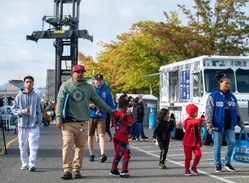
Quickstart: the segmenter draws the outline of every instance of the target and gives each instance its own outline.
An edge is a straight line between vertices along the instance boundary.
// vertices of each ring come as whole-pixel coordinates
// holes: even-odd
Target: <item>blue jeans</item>
[[[215,165],[221,165],[221,151],[223,136],[224,133],[225,137],[227,143],[227,146],[225,154],[225,158],[223,162],[223,164],[229,164],[231,160],[231,158],[236,141],[235,132],[235,130],[228,129],[224,131],[213,131],[213,139],[214,143],[213,152]]]

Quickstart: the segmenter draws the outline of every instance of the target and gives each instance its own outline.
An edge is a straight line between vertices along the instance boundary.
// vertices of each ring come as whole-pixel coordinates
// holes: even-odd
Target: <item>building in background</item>
[[[42,87],[36,88],[34,89],[36,93],[38,93],[41,99],[45,99],[46,95],[46,87],[44,86]]]

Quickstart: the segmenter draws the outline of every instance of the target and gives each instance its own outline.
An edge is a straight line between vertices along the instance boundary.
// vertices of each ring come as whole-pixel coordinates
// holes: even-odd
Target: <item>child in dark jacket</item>
[[[164,108],[160,110],[157,117],[158,122],[156,127],[153,132],[153,140],[155,143],[156,139],[157,139],[159,146],[159,147],[161,151],[160,155],[159,168],[164,169],[166,169],[165,162],[166,157],[170,140],[170,133],[174,128],[174,116],[171,116],[170,121],[168,121],[169,119],[169,110]]]
[[[124,99],[120,99],[119,102],[119,111],[117,111],[112,114],[113,116],[113,123],[115,127],[114,139],[113,140],[115,153],[116,153],[112,164],[112,168],[110,172],[110,175],[117,177],[119,176],[127,178],[130,176],[128,172],[128,165],[131,153],[130,152],[129,144],[128,137],[129,139],[128,127],[132,125],[133,121],[131,117],[129,112],[126,114],[129,104],[128,100]],[[123,172],[119,173],[118,168],[118,163],[122,158],[123,157],[122,171]]]
[[[201,127],[200,125],[202,121],[205,121],[205,118],[202,117],[198,119],[194,119],[198,116],[198,108],[195,104],[190,104],[186,106],[186,112],[188,113],[189,117],[184,121],[184,125],[185,133],[183,140],[184,149],[185,157],[185,175],[188,176],[194,175],[198,175],[198,172],[196,168],[199,163],[200,160],[202,155],[201,152],[202,141],[200,135],[200,131]],[[190,162],[192,158],[192,151],[194,152],[195,158],[192,167],[190,172]]]

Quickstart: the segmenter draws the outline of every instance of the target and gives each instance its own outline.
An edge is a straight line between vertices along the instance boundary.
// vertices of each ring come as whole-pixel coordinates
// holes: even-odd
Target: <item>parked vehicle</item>
[[[245,123],[247,133],[249,133],[248,113],[249,89],[249,57],[241,56],[202,56],[166,65],[160,67],[160,108],[169,108],[170,113],[174,113],[176,120],[175,130],[172,133],[172,138],[177,139],[182,139],[184,134],[183,121],[188,117],[185,109],[187,105],[191,103],[197,105],[199,109],[198,116],[205,115],[206,100],[210,93],[214,91],[217,87],[217,82],[214,75],[219,72],[224,73],[230,78],[231,85],[230,86],[230,91],[234,94],[238,101],[242,118]],[[206,123],[203,121],[201,132],[203,143],[207,145],[212,141],[211,136],[206,130]],[[240,128],[236,126],[235,131],[236,135],[240,132]]]

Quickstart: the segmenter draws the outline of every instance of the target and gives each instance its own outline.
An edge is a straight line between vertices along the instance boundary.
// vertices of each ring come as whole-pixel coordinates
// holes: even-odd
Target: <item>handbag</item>
[[[240,133],[239,138],[240,139],[236,140],[236,146],[234,148],[232,156],[232,161],[241,162],[241,163],[245,163],[249,164],[249,138],[245,130],[241,130]],[[245,136],[245,140],[243,139],[241,139],[242,133],[243,132]]]

